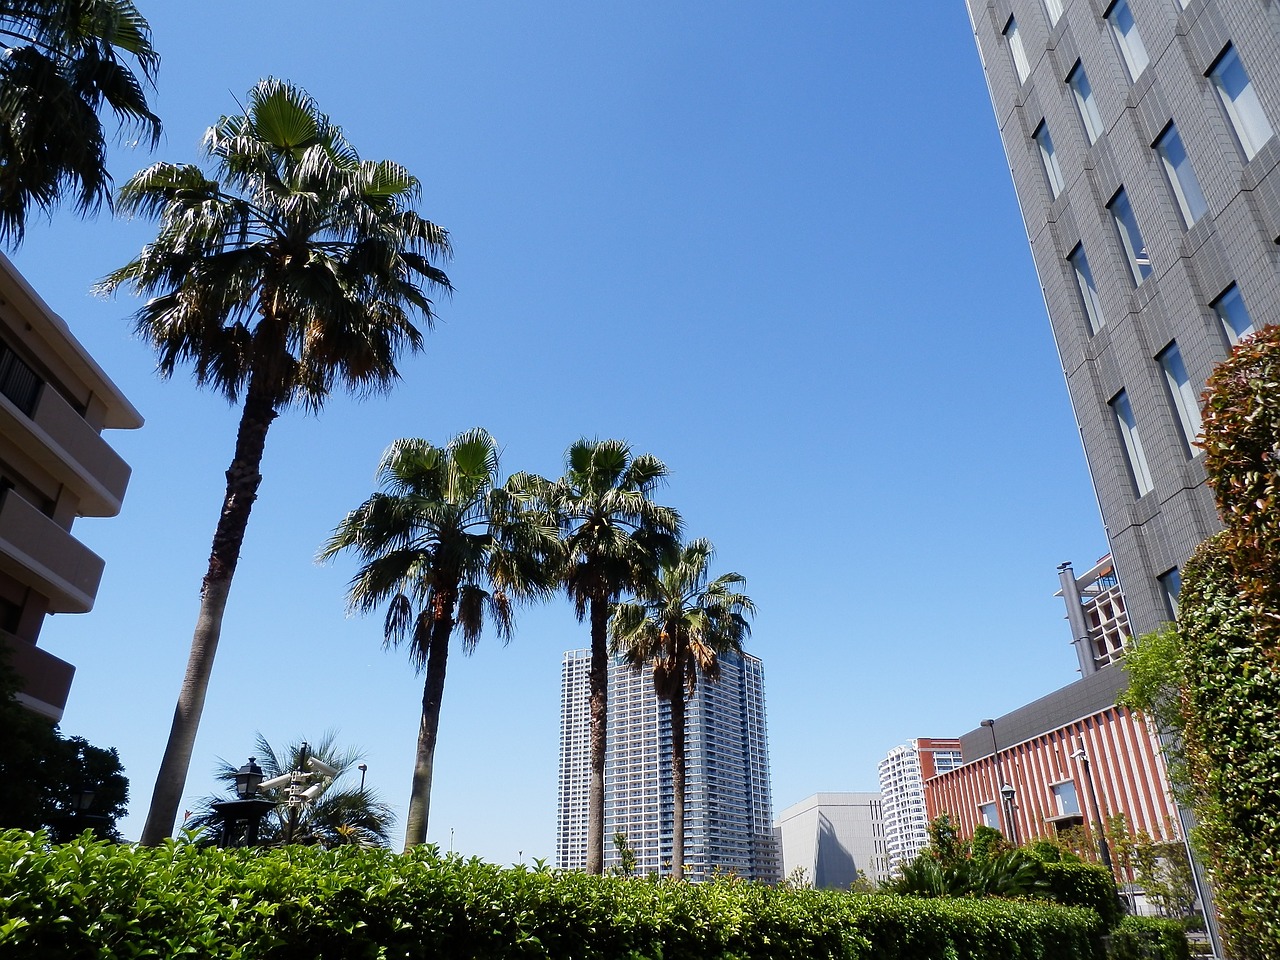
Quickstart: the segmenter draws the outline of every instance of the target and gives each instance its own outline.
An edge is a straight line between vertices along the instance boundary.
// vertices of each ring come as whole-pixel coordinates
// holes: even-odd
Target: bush
[[[1181,924],[1177,921],[1162,918],[1126,916],[1107,940],[1107,960],[1190,960],[1191,955],[1188,941]]]
[[[952,901],[776,888],[729,879],[700,885],[507,868],[440,855],[430,846],[402,856],[383,850],[298,848],[228,851],[170,844],[156,849],[116,846],[83,837],[75,843],[49,848],[42,834],[0,833],[0,958],[30,960],[76,957],[167,957],[372,960],[382,956],[408,959],[543,958],[550,960],[813,960],[923,960],[942,957],[978,960],[1096,960],[1103,926],[1094,912],[1045,904],[982,900]]]

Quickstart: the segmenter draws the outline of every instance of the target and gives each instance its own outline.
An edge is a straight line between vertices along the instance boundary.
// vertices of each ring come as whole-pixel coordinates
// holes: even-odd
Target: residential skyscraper
[[[1090,470],[1135,635],[1146,633],[1174,617],[1181,565],[1200,542],[1220,527],[1195,440],[1200,430],[1199,398],[1208,375],[1239,338],[1280,318],[1277,242],[1280,238],[1280,78],[1280,17],[1274,4],[1245,0],[967,0],[968,10]]]
[[[696,881],[731,872],[744,878],[775,881],[781,878],[781,862],[773,830],[762,665],[758,658],[746,654],[722,657],[720,679],[716,684],[701,683],[687,707],[685,877]],[[615,868],[621,861],[612,841],[621,832],[635,853],[637,873],[665,873],[671,858],[673,813],[669,706],[654,695],[651,674],[616,659],[609,665],[608,747],[605,778],[605,869]],[[585,868],[589,771],[588,649],[566,652],[562,664],[560,768],[556,860],[561,869]]]
[[[960,767],[962,761],[960,740],[919,738],[891,749],[878,766],[888,873],[895,873],[905,864],[915,859],[928,843],[928,818],[924,796],[924,780]]]

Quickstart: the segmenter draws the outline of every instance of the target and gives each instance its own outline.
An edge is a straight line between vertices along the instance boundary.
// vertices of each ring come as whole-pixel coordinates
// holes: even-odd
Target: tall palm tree
[[[153,84],[159,64],[148,25],[131,0],[0,0],[0,241],[15,244],[23,239],[27,215],[32,206],[48,212],[66,191],[74,192],[76,208],[89,213],[110,199],[110,178],[106,170],[106,140],[99,114],[104,105],[111,109],[124,130],[137,130],[154,146],[159,142],[161,122],[148,106],[143,86]],[[135,63],[141,77],[127,63]]]
[[[670,703],[672,783],[674,796],[672,877],[683,878],[686,756],[686,697],[694,696],[699,679],[715,683],[719,677],[721,656],[740,653],[750,628],[747,618],[756,612],[752,600],[738,589],[745,586],[745,577],[731,572],[708,582],[708,566],[715,550],[707,539],[698,539],[663,557],[658,578],[634,602],[617,604],[610,622],[612,648],[638,667],[651,666],[656,696]]]
[[[353,609],[365,613],[387,602],[383,636],[387,646],[407,645],[412,663],[425,671],[422,707],[404,849],[426,842],[434,759],[450,641],[456,625],[461,628],[463,652],[473,651],[487,618],[505,641],[512,636],[513,601],[550,595],[555,585],[556,526],[528,505],[528,498],[511,485],[498,485],[498,449],[492,437],[480,428],[458,435],[442,449],[420,439],[397,440],[384,455],[377,474],[382,489],[345,517],[321,552],[323,560],[352,549],[363,563],[350,583],[348,598]]]
[[[654,577],[660,553],[673,547],[682,527],[676,510],[653,502],[652,493],[669,472],[662,462],[650,454],[635,456],[624,440],[580,440],[570,446],[565,455],[565,474],[555,482],[532,476],[513,477],[513,481],[537,495],[558,520],[562,545],[562,584],[573,603],[578,620],[589,619],[591,643],[589,690],[591,770],[588,797],[587,873],[602,874],[604,865],[604,773],[607,739],[608,622],[611,608],[623,592],[637,589]]]
[[[317,742],[291,741],[279,752],[260,734],[256,738],[254,759],[263,770],[264,779],[269,780],[301,767],[304,744],[309,755],[340,771],[338,776],[323,786],[316,799],[303,807],[293,835],[326,847],[349,845],[388,846],[395,817],[391,807],[381,799],[376,790],[350,783],[364,756],[358,748],[337,746],[335,733],[328,731]],[[197,831],[200,842],[215,842],[221,825],[212,807],[215,802],[236,799],[235,781],[239,766],[220,760],[214,777],[227,787],[222,795],[211,795],[202,799],[194,815],[185,822],[184,829]],[[259,832],[260,846],[284,843],[289,833],[288,811],[284,804],[288,788],[276,788],[259,794],[282,804],[263,822]]]
[[[261,480],[260,468],[267,431],[279,412],[294,403],[316,412],[336,386],[362,393],[388,389],[398,378],[397,355],[421,348],[422,334],[412,321],[415,310],[429,327],[434,317],[426,288],[450,289],[446,275],[429,261],[449,254],[448,234],[410,209],[419,194],[419,181],[392,161],[364,161],[304,90],[269,78],[250,91],[245,114],[223,118],[205,134],[205,149],[217,172],[212,179],[194,165],[157,164],[133,176],[120,191],[123,211],[160,217],[159,235],[131,262],[108,276],[99,286],[108,293],[124,286],[153,297],[135,314],[136,330],[157,350],[159,371],[166,378],[183,362],[193,365],[196,382],[242,404],[236,444],[213,542],[187,668],[143,834],[143,844],[158,844],[171,834],[182,795],[228,594],[249,516]]]

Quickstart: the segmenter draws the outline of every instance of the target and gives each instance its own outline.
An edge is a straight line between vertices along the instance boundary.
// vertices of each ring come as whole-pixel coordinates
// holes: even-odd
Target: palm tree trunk
[[[252,508],[262,478],[260,470],[267,432],[276,416],[274,398],[258,384],[260,379],[255,373],[247,391],[239,425],[234,456],[226,475],[227,481],[223,506],[214,534],[208,569],[202,583],[200,607],[185,673],[140,843],[151,846],[159,845],[171,836],[180,806],[220,634],[224,610]]]
[[[591,657],[589,680],[590,744],[591,765],[588,798],[588,822],[586,870],[588,874],[604,874],[604,779],[607,744],[608,664],[607,631],[609,604],[607,600],[593,597],[590,601]]]
[[[686,767],[685,744],[686,737],[685,722],[685,695],[683,684],[679,684],[670,701],[673,799],[673,840],[671,866],[672,879],[681,880],[684,875],[685,795]]]
[[[433,599],[433,618],[425,674],[423,701],[410,800],[407,814],[404,846],[405,852],[426,841],[433,776],[434,759],[445,679],[450,638],[454,624],[453,613],[456,604],[457,590],[439,590]]]

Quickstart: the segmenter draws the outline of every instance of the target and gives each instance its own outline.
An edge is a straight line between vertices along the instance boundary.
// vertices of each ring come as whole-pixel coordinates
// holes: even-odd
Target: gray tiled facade
[[[1232,343],[1213,305],[1234,283],[1256,328],[1280,321],[1280,247],[1280,137],[1272,136],[1252,150],[1245,145],[1211,75],[1229,46],[1239,57],[1266,122],[1280,130],[1280,2],[1274,0],[1139,0],[1126,0],[1149,62],[1132,81],[1112,21],[1125,0],[1061,0],[1062,13],[1051,23],[1052,0],[966,0],[1077,422],[1135,633],[1140,635],[1171,619],[1171,609],[1159,577],[1180,566],[1200,542],[1220,526],[1199,451],[1187,444],[1160,355],[1176,343],[1195,396]],[[1208,209],[1188,227],[1156,144],[1173,122]],[[1130,201],[1149,263],[1149,275],[1135,283],[1134,270],[1109,206],[1122,188]],[[1121,390],[1128,397],[1153,488],[1144,495],[1112,404]],[[1080,247],[1091,269],[1103,321],[1094,333],[1071,256]],[[1093,144],[1069,79],[1076,68],[1085,71],[1102,127]],[[1042,123],[1050,135],[1062,182],[1056,197],[1036,133]],[[1007,32],[1014,17],[1029,71],[1020,82]]]

